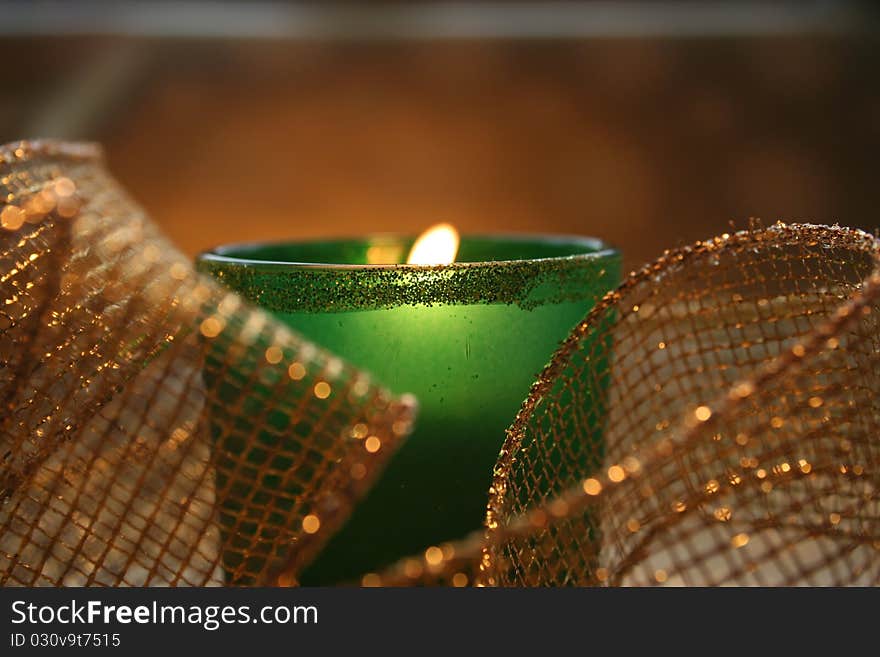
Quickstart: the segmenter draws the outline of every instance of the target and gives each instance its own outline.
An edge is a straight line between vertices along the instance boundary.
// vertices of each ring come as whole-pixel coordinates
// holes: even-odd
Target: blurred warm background
[[[91,139],[104,143],[112,170],[189,255],[221,242],[389,231],[416,232],[436,221],[451,221],[466,232],[509,231],[582,233],[604,237],[622,247],[630,266],[642,264],[668,247],[728,230],[731,219],[741,226],[752,216],[856,225],[873,230],[880,222],[876,160],[880,147],[880,57],[877,9],[869,2],[409,2],[349,5],[282,2],[119,2],[0,2],[0,56],[5,63],[0,98],[0,142],[33,135]]]

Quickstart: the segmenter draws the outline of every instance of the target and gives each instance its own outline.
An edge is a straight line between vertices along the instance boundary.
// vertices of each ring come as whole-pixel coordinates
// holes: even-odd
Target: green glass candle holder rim
[[[268,310],[279,312],[338,312],[387,308],[408,305],[515,304],[527,310],[545,304],[581,300],[600,286],[610,289],[618,283],[621,252],[601,240],[591,237],[519,233],[462,236],[462,252],[479,245],[520,253],[517,257],[460,260],[444,265],[418,265],[402,263],[372,264],[357,262],[319,262],[304,260],[254,257],[256,253],[295,247],[338,250],[397,244],[404,258],[415,237],[396,234],[377,234],[362,237],[290,241],[246,242],[215,247],[196,256],[199,270],[214,276]],[[529,249],[540,257],[528,257]]]

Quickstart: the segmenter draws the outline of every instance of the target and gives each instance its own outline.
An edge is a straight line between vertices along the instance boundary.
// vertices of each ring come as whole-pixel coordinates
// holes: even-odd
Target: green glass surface
[[[395,393],[413,393],[420,402],[415,432],[394,456],[384,474],[345,525],[301,578],[303,584],[324,584],[350,580],[431,545],[463,536],[482,525],[493,466],[505,435],[535,378],[562,341],[602,295],[618,284],[620,276],[620,254],[591,238],[506,237],[464,237],[456,264],[433,267],[394,264],[405,258],[413,239],[381,236],[367,239],[225,247],[199,257],[199,267],[272,312],[304,336],[366,370]],[[377,257],[389,259],[389,265],[366,264]]]

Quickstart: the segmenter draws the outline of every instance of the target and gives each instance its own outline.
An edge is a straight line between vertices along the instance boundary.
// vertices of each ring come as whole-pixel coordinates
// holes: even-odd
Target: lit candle
[[[620,253],[589,238],[522,236],[465,237],[460,244],[453,228],[442,226],[423,240],[379,236],[355,240],[229,246],[199,256],[199,267],[277,315],[298,332],[368,372],[396,393],[413,393],[420,402],[415,431],[392,459],[387,469],[347,523],[302,576],[303,585],[351,580],[435,543],[457,538],[481,526],[493,467],[505,434],[534,380],[558,345],[604,293],[614,287],[620,279]]]

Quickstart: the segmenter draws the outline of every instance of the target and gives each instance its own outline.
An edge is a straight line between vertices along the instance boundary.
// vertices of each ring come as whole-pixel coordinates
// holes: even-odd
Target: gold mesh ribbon
[[[487,532],[404,561],[385,573],[368,575],[363,583],[392,585],[469,584],[507,586],[580,585],[869,585],[880,578],[880,508],[878,459],[880,447],[880,242],[869,234],[846,228],[780,224],[764,229],[757,227],[671,252],[632,275],[579,325],[539,378],[509,432],[496,467],[488,505]],[[612,344],[613,358],[602,356]]]
[[[0,583],[7,585],[180,585],[288,583],[340,523],[409,429],[413,406],[372,385],[367,376],[297,337],[279,323],[195,272],[188,261],[162,238],[143,212],[106,173],[96,148],[35,142],[0,148],[0,395],[3,411],[0,427]],[[354,435],[364,430],[380,439],[382,448],[370,453]]]
[[[200,278],[106,173],[94,148],[26,142],[0,150],[0,394],[4,408],[0,437],[0,584],[289,584],[348,513],[410,427],[414,402],[394,398],[371,384],[367,376],[291,334],[285,327],[208,280]],[[632,275],[576,328],[534,385],[504,442],[489,493],[487,530],[455,543],[433,546],[381,573],[365,574],[362,585],[435,585],[874,584],[880,571],[880,535],[877,485],[880,246],[873,236],[851,229],[778,225],[744,231],[671,252]],[[363,447],[364,427],[382,443],[375,455]]]

